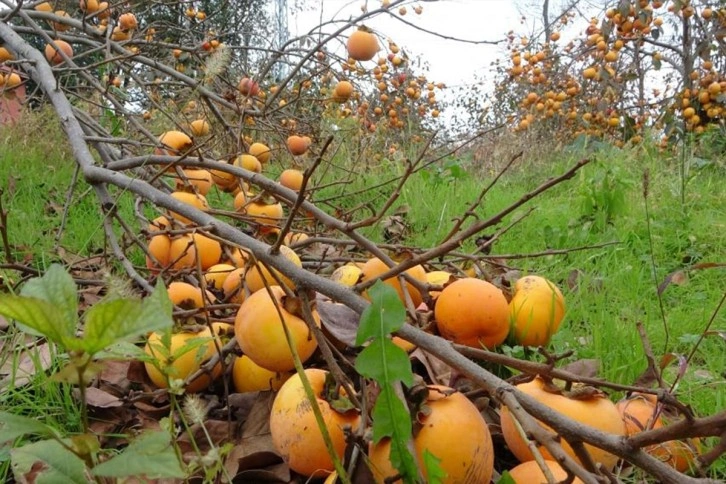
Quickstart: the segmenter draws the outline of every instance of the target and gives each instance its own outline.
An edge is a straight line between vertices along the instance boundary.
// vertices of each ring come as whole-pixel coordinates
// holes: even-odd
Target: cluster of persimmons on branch
[[[236,392],[276,391],[269,424],[274,447],[293,471],[306,477],[348,480],[339,464],[353,445],[362,450],[375,481],[388,483],[400,472],[390,464],[391,439],[371,441],[369,408],[377,393],[354,377],[351,362],[360,348],[334,331],[335,317],[324,326],[315,293],[334,294],[359,314],[377,279],[394,290],[410,322],[390,341],[406,352],[426,350],[487,389],[500,422],[487,422],[472,401],[456,389],[435,385],[405,390],[416,423],[412,447],[420,464],[433,453],[446,482],[489,482],[500,464],[489,427],[500,426],[507,447],[522,464],[510,471],[516,482],[573,477],[594,483],[595,475],[611,475],[626,454],[645,470],[662,478],[708,467],[700,440],[682,432],[634,447],[613,439],[675,427],[694,416],[652,397],[659,391],[642,388],[615,404],[601,390],[557,387],[552,380],[552,365],[530,366],[512,357],[506,363],[535,377],[513,388],[463,356],[485,360],[504,344],[546,348],[565,317],[565,300],[558,286],[542,276],[523,276],[510,287],[500,287],[454,265],[434,264],[541,192],[574,175],[586,160],[519,200],[491,220],[458,225],[440,246],[429,251],[386,251],[357,230],[377,224],[396,200],[398,189],[368,218],[344,221],[315,205],[315,180],[319,172],[338,163],[328,151],[344,118],[357,119],[357,135],[405,141],[427,137],[423,120],[440,116],[437,94],[443,87],[414,72],[402,48],[388,39],[388,54],[381,57],[381,37],[362,24],[370,15],[406,15],[405,1],[386,2],[303,49],[296,43],[265,51],[271,62],[261,61],[258,74],[231,69],[232,47],[205,25],[212,17],[188,5],[181,14],[199,31],[199,45],[189,46],[160,41],[165,25],[146,25],[141,8],[84,0],[70,14],[45,2],[12,11],[17,38],[2,24],[0,58],[9,68],[0,78],[6,91],[30,79],[49,98],[69,133],[84,134],[70,139],[84,175],[103,199],[105,187],[116,185],[138,196],[141,238],[108,202],[102,204],[105,216],[118,222],[131,244],[122,250],[113,229],[104,227],[119,260],[141,286],[148,288],[148,279],[164,279],[176,310],[177,332],[150,334],[144,343],[149,383],[173,394],[215,391],[227,365]],[[555,50],[556,33],[540,51],[527,42],[513,49],[508,73],[529,91],[522,100],[521,130],[539,118],[564,117],[574,133],[610,134],[622,124],[625,111],[616,110],[621,53],[653,31],[655,2],[640,2],[625,12],[608,12],[601,28],[592,22],[578,62],[590,63],[580,76],[559,77],[564,57]],[[694,130],[723,118],[724,76],[703,61],[688,95],[682,91],[678,111]],[[394,183],[399,189],[424,162],[423,153]],[[131,247],[144,250],[145,264],[130,264]],[[543,428],[522,408],[546,410],[534,416],[555,424]],[[568,438],[558,443],[548,429],[569,429]],[[704,22],[723,22],[721,12],[707,14],[699,12]],[[334,249],[330,254],[311,251],[322,239]],[[270,73],[281,58],[287,67],[273,82]],[[633,116],[637,126],[644,126],[650,109]],[[41,43],[38,57],[22,36]],[[102,164],[85,154],[92,145]],[[723,418],[708,430],[714,432],[724,425]],[[347,400],[348,407],[332,405],[334,400]],[[357,245],[355,253],[336,248]]]
[[[516,82],[503,82],[497,87],[501,97],[513,97],[520,110],[510,118],[516,130],[523,131],[539,121],[558,126],[556,133],[563,139],[570,139],[581,134],[612,139],[620,146],[625,142],[639,143],[646,129],[652,128],[661,134],[664,145],[686,132],[703,133],[709,124],[723,125],[726,114],[726,47],[724,43],[726,28],[726,9],[706,2],[633,0],[619,3],[616,7],[605,9],[600,17],[592,17],[584,31],[577,25],[575,11],[565,12],[551,28],[555,29],[543,43],[509,34],[510,63],[500,65],[501,75]],[[563,35],[569,35],[579,35],[563,44]]]

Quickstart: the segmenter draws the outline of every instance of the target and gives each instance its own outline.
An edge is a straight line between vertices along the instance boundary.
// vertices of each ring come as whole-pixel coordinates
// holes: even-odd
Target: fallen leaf
[[[333,302],[319,294],[316,297],[316,307],[321,320],[322,327],[334,338],[345,345],[354,347],[360,319],[360,315],[353,310],[342,304]]]
[[[227,441],[231,440],[230,425],[227,421],[213,420],[204,420],[204,426],[197,424],[192,425],[187,432],[184,432],[176,441],[182,453],[186,454],[190,453],[194,455],[198,455],[197,448],[199,452],[204,453],[210,450],[209,440],[211,439],[215,447],[219,447]]]
[[[225,461],[225,467],[230,475],[238,476],[242,473],[260,470],[265,467],[277,465],[282,462],[282,458],[277,452],[272,442],[269,426],[270,410],[275,395],[271,392],[258,392],[255,401],[242,429],[242,435],[238,443],[228,455]],[[280,476],[279,470],[272,470],[272,476],[276,478]],[[248,479],[253,479],[252,474],[244,474]],[[288,477],[289,481],[289,469],[287,469]],[[243,482],[238,479],[234,482]]]
[[[8,386],[21,387],[29,383],[37,373],[44,372],[50,368],[52,361],[49,343],[44,343],[39,345],[30,347],[22,352],[17,359],[9,358],[0,369],[0,374],[8,376],[0,380],[0,388]]]
[[[86,401],[89,406],[101,408],[109,408],[122,406],[124,402],[119,398],[96,387],[88,387],[86,390]]]
[[[263,469],[255,469],[243,471],[239,473],[234,477],[232,482],[235,484],[245,484],[257,482],[289,483],[291,478],[289,467],[285,463],[273,465]]]
[[[561,368],[561,369],[582,377],[593,378],[597,377],[600,367],[600,360],[596,359],[581,359],[570,363]]]
[[[444,385],[448,386],[450,383],[452,375],[452,368],[446,363],[427,352],[417,347],[410,355],[412,362],[418,361],[425,369],[430,381],[434,384]]]
[[[658,287],[657,292],[660,296],[670,284],[682,285],[688,282],[688,271],[709,269],[713,268],[726,267],[726,263],[722,263],[704,262],[705,263],[700,263],[681,269],[675,271],[668,274],[661,284]]]
[[[97,378],[99,380],[115,386],[123,387],[129,385],[128,376],[129,370],[131,365],[131,361],[111,360],[105,360],[103,363],[103,369]]]

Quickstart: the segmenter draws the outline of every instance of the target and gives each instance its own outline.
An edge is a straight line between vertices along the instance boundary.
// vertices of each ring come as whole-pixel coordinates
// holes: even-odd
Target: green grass
[[[726,263],[726,246],[722,240],[726,229],[726,173],[722,159],[692,167],[683,191],[682,160],[644,148],[625,150],[602,147],[589,154],[594,160],[577,175],[515,211],[497,229],[534,207],[534,211],[494,242],[492,254],[520,254],[595,245],[616,240],[617,244],[554,256],[508,259],[499,262],[524,273],[538,273],[559,284],[566,296],[568,311],[561,331],[553,338],[553,352],[573,351],[572,360],[591,357],[600,361],[602,377],[621,383],[633,383],[647,366],[636,324],[642,322],[657,359],[666,354],[688,354],[710,319],[724,291],[724,267],[690,272],[684,284],[669,286],[662,295],[665,325],[655,287],[670,273],[698,262]],[[3,205],[9,213],[9,236],[15,257],[43,269],[55,257],[57,246],[84,256],[106,249],[100,213],[94,193],[81,179],[73,191],[66,225],[59,242],[55,241],[74,168],[72,157],[53,121],[41,125],[50,132],[42,139],[27,135],[42,126],[4,129],[0,135],[0,187],[4,188]],[[495,175],[467,157],[453,157],[411,177],[394,206],[407,205],[410,230],[406,246],[425,248],[437,245],[451,229],[454,221]],[[335,158],[335,166],[323,166],[317,183],[341,182],[316,191],[315,200],[334,199],[322,208],[347,210],[367,203],[374,209],[388,197],[396,183],[353,196],[345,195],[403,174],[403,162],[357,160],[344,144]],[[711,414],[726,407],[726,386],[723,375],[726,352],[723,338],[708,335],[699,347],[678,388],[679,397],[699,414]],[[475,211],[478,219],[487,219],[546,180],[564,172],[586,153],[565,150],[546,159],[520,161],[498,182]],[[1,404],[26,409],[29,413],[52,416],[60,412],[72,412],[73,402],[67,391],[48,383],[41,372],[35,381],[4,396]],[[231,196],[214,191],[207,197],[213,206],[231,206]],[[644,171],[649,171],[649,220],[646,215],[642,183]],[[132,198],[122,196],[121,209],[126,220],[132,221]],[[380,224],[361,230],[364,234],[381,242],[381,228]],[[726,312],[718,313],[712,329],[726,330]],[[726,476],[726,462],[714,466],[714,476]],[[54,422],[73,432],[75,420]],[[470,240],[458,250],[471,253],[476,249]],[[666,381],[673,381],[675,363],[666,369]],[[356,220],[370,212],[364,207],[353,213]],[[567,283],[577,273],[577,290]],[[138,249],[131,256],[136,263],[142,262]],[[273,163],[272,176],[284,167]]]
[[[59,247],[73,254],[93,254],[104,250],[105,239],[102,225],[103,221],[95,193],[81,177],[75,184],[71,183],[76,165],[71,153],[52,114],[44,111],[43,116],[28,116],[28,124],[4,127],[0,136],[0,184],[3,190],[2,200],[4,209],[8,212],[8,237],[15,260],[29,262],[39,268],[44,268],[57,259],[56,255]],[[123,204],[122,211],[129,213],[130,204]],[[67,212],[65,226],[61,223],[63,212]],[[0,259],[7,259],[4,251]]]

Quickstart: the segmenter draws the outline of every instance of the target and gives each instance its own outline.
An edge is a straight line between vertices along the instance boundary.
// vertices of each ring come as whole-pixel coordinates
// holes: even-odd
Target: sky
[[[365,25],[373,29],[385,38],[390,37],[413,58],[421,55],[429,64],[430,80],[452,86],[473,81],[475,72],[487,79],[488,65],[503,51],[502,47],[484,44],[464,43],[435,36],[399,22],[388,15],[380,15],[365,21]],[[503,39],[509,30],[518,29],[520,16],[511,0],[441,0],[437,2],[424,1],[407,5],[407,13],[403,18],[417,26],[446,36],[475,41],[494,41]],[[296,15],[289,20],[290,33],[306,32],[320,23],[321,11],[323,20],[335,19],[343,21],[359,16],[365,0],[314,0],[309,3],[317,8]],[[380,6],[380,0],[367,0],[368,8],[372,10]],[[418,4],[423,8],[422,15],[414,14],[413,7]]]

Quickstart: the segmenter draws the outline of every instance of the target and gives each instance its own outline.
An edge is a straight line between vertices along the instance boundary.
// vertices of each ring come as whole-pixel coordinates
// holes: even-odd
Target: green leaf
[[[373,431],[373,439],[374,443],[379,443],[384,437],[394,437],[405,445],[406,441],[412,437],[412,426],[411,417],[408,409],[401,400],[395,393],[392,387],[383,387],[376,401],[372,410],[372,417],[374,422]]]
[[[93,354],[119,342],[161,329],[169,328],[174,324],[171,315],[172,307],[165,289],[163,285],[159,284],[151,295],[142,301],[130,299],[117,299],[98,303],[89,309],[85,315],[84,347],[88,353]]]
[[[440,466],[441,459],[437,457],[426,448],[423,453],[423,465],[426,471],[427,480],[428,484],[441,484],[448,475]]]
[[[509,472],[505,470],[501,475],[500,479],[498,480],[496,484],[516,484],[516,482],[512,477]]]
[[[382,389],[372,409],[373,427],[373,439],[377,444],[383,437],[390,437],[390,462],[400,473],[404,482],[416,482],[418,478],[418,471],[415,459],[409,450],[408,445],[412,438],[412,425],[411,418],[406,402],[395,393],[394,386],[401,382],[411,386],[413,382],[413,375],[408,355],[391,341],[390,334],[401,328],[405,322],[405,309],[395,290],[379,280],[369,290],[371,303],[362,314],[355,343],[361,345],[370,339],[374,340],[362,350],[356,359],[355,367],[360,374],[377,381]]]
[[[21,291],[21,296],[32,297],[46,301],[54,306],[56,317],[63,326],[73,328],[69,334],[73,335],[78,317],[78,301],[77,286],[68,272],[60,264],[53,264],[46,272],[44,276],[31,279],[24,285]]]
[[[379,338],[385,335],[390,334],[401,328],[405,322],[405,309],[396,291],[391,287],[379,280],[367,291],[372,302],[364,311],[362,315],[356,338],[356,344],[360,346],[366,341],[372,338]]]
[[[123,341],[112,345],[97,353],[94,356],[96,360],[120,360],[124,361],[143,358],[147,355],[144,349],[130,342],[125,342]]]
[[[412,427],[411,418],[407,408],[395,394],[391,386],[383,387],[372,410],[373,426],[373,443],[378,443],[385,437],[390,437],[390,453],[389,458],[391,463],[404,478],[402,482],[416,482],[418,471],[416,461],[406,445],[412,439]]]
[[[0,443],[12,441],[24,435],[35,435],[56,436],[57,432],[52,428],[35,419],[6,412],[0,411]]]
[[[186,476],[172,445],[170,435],[163,431],[151,431],[145,433],[137,438],[120,454],[113,458],[94,467],[93,472],[95,476],[118,478],[132,476],[143,476],[149,479],[176,478],[182,479]]]
[[[355,367],[359,374],[377,381],[393,383],[393,382],[400,381],[410,387],[413,383],[413,375],[408,354],[402,349],[397,346],[387,336],[380,339],[375,340],[358,355],[355,363]]]
[[[11,450],[11,463],[16,482],[32,482],[36,484],[86,484],[90,481],[84,462],[72,452],[55,440],[44,440],[16,448]]]
[[[78,340],[75,336],[75,321],[65,321],[59,313],[54,304],[40,298],[2,294],[0,298],[0,314],[17,321],[23,330],[32,334],[43,336],[52,341],[68,349],[78,349]]]

